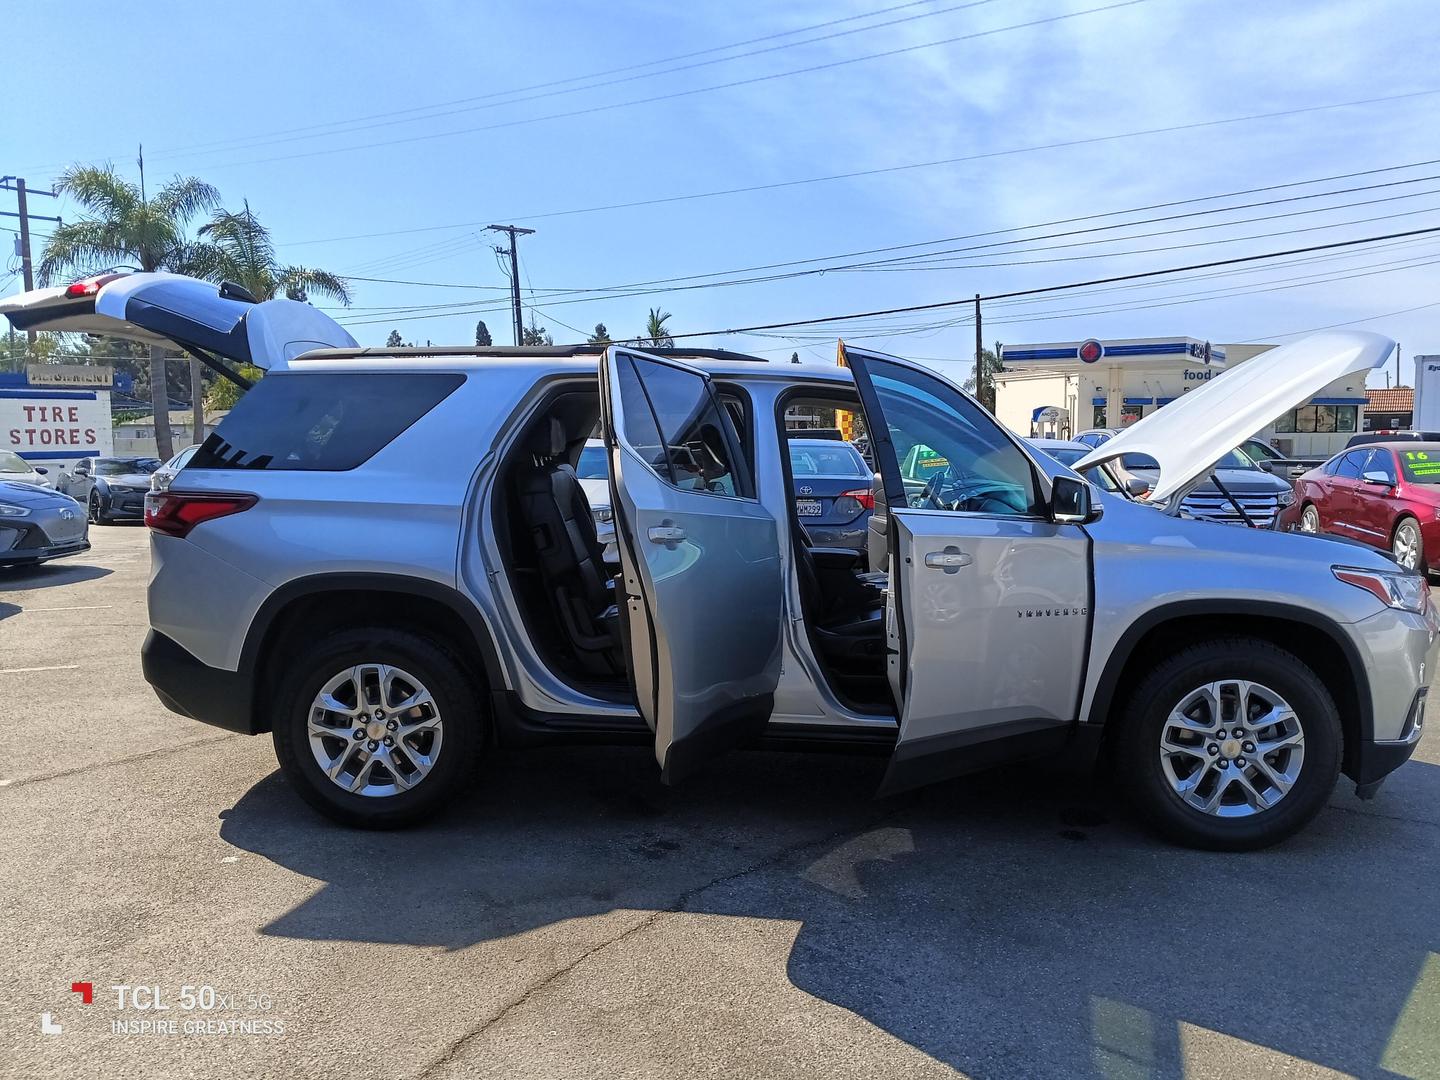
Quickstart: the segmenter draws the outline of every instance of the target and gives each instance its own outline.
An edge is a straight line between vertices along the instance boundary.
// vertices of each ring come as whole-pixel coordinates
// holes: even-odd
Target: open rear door
[[[783,593],[777,521],[755,498],[754,481],[728,411],[718,404],[707,374],[685,364],[614,346],[601,361],[602,412],[622,573],[620,602],[639,710],[655,733],[656,755],[666,782],[674,782],[716,754],[763,729],[771,713],[780,670]]]
[[[157,345],[174,346],[269,370],[281,368],[303,352],[326,347],[357,348],[356,340],[333,320],[311,305],[282,298],[258,303],[238,289],[182,275],[165,273],[108,274],[61,287],[41,289],[0,299],[0,311],[17,331],[64,331],[115,336]]]

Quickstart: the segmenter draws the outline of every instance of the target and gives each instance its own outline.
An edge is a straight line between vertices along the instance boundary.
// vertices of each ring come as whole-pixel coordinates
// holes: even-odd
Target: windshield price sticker
[[[1440,475],[1440,459],[1431,459],[1426,451],[1405,451],[1406,466],[1409,472],[1416,477]]]

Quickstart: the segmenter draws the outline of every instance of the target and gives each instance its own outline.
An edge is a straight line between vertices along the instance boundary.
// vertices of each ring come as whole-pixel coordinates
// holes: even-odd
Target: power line
[[[1440,233],[1440,226],[1337,242],[1326,244],[1150,271],[1139,272],[1079,282],[980,296],[982,303],[1015,297],[1067,291],[1087,286],[1147,278],[1221,266],[1240,264],[1317,251],[1343,248],[1405,237]],[[863,318],[944,309],[974,303],[973,298],[966,298],[841,315],[795,320],[744,327],[671,335],[676,339],[770,330]]]
[[[561,88],[536,87],[543,92],[525,94],[521,91],[500,92],[450,103],[462,107],[448,108],[444,105],[427,106],[423,109],[447,109],[420,116],[401,117],[399,113],[383,114],[367,123],[362,118],[317,125],[282,136],[256,136],[164,152],[160,158],[172,158],[187,153],[215,153],[231,149],[240,150],[353,133],[398,125],[419,123],[465,113],[514,105],[670,75],[858,34],[867,33],[897,25],[988,5],[997,0],[969,0],[963,3],[934,11],[918,13],[874,24],[722,57],[713,58],[655,71],[637,72],[632,69],[618,69],[616,77],[586,85]],[[524,94],[499,101],[485,99],[506,96],[510,94]],[[335,130],[315,130],[329,127]]]
[[[258,159],[217,163],[212,169],[272,163],[380,147],[391,148],[407,144],[589,115],[763,83],[799,75],[834,69],[876,59],[885,59],[918,51],[993,36],[1015,30],[1027,29],[1146,3],[1151,0],[1117,0],[1109,4],[928,42],[754,77],[580,109],[377,142],[319,149]]]
[[[331,121],[261,133],[250,138],[269,138],[306,132],[315,132],[344,125],[405,115],[556,87],[681,61],[843,24],[867,19],[932,3],[939,0],[912,0],[906,3],[734,42],[649,61],[635,63],[581,75],[441,102],[372,114],[340,121]],[[247,140],[226,139],[173,148],[162,152],[168,154],[227,147]],[[54,163],[39,168],[58,167]]]

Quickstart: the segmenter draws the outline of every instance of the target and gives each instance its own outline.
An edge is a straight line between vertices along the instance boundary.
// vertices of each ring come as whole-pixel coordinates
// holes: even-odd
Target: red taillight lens
[[[118,274],[112,274],[100,275],[78,281],[68,286],[65,291],[65,297],[69,299],[77,299],[94,296],[103,285],[126,275]]]
[[[145,497],[145,523],[149,528],[167,535],[184,538],[196,525],[209,520],[246,511],[257,502],[257,497],[249,494],[190,494],[170,492],[152,492]]]
[[[842,493],[841,498],[847,497],[855,499],[865,510],[874,511],[875,502],[873,492],[871,489],[858,489]]]

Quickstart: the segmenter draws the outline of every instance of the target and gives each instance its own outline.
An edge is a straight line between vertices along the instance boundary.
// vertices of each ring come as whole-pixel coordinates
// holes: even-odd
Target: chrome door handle
[[[970,565],[973,561],[971,554],[955,551],[945,551],[941,552],[929,552],[924,557],[924,566],[951,571]]]
[[[659,544],[675,543],[686,539],[686,532],[683,528],[671,526],[659,526],[648,529],[648,537],[651,542]]]

